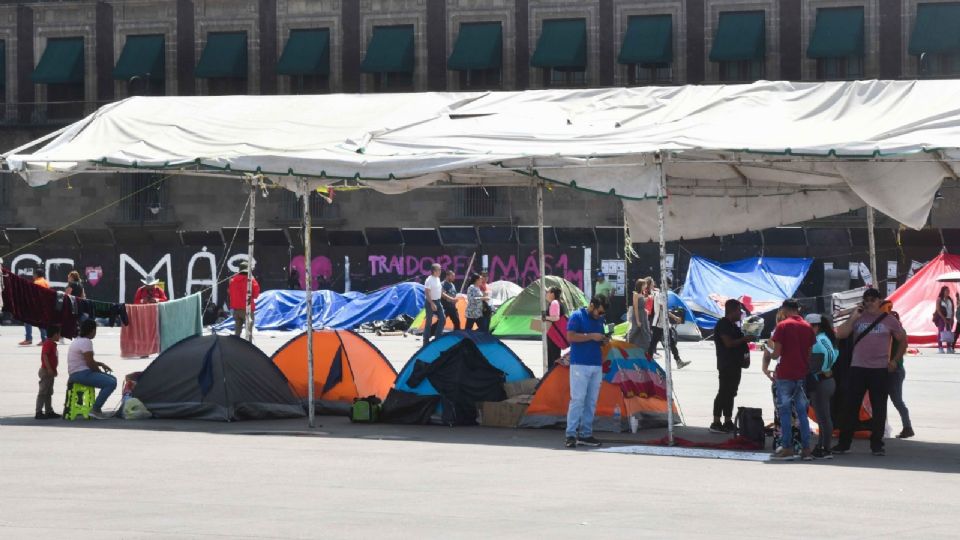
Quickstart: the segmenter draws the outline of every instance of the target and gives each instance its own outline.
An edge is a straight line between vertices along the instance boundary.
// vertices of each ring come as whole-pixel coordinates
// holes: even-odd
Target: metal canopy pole
[[[245,335],[247,340],[252,343],[253,341],[253,313],[252,306],[253,278],[255,230],[255,218],[256,196],[258,179],[255,177],[250,177],[250,182],[249,205],[250,208],[248,230],[247,283],[245,310]]]
[[[879,289],[876,259],[875,230],[875,218],[873,206],[867,205],[867,215],[868,243],[869,257],[869,264],[873,282],[872,286]]]
[[[538,241],[540,284],[540,300],[541,314],[546,313],[546,288],[545,269],[544,236],[543,199],[543,180],[538,181],[537,196]],[[544,374],[549,370],[548,359],[547,325],[544,321],[541,325],[541,343]]]
[[[303,210],[304,268],[306,313],[307,329],[306,327],[307,349],[308,413],[308,424],[310,428],[315,427],[315,404],[314,361],[312,307],[312,220],[310,200],[310,193],[306,179],[301,179],[301,190]]]
[[[660,278],[661,291],[656,301],[660,302],[659,309],[661,316],[661,327],[663,334],[662,342],[664,350],[664,366],[666,374],[667,414],[668,430],[667,435],[669,447],[674,445],[673,393],[670,339],[670,325],[668,307],[668,276],[666,262],[665,229],[665,212],[664,205],[666,194],[666,176],[663,166],[661,153],[657,152],[654,157],[657,168],[659,179],[657,195],[657,199],[659,234]]]

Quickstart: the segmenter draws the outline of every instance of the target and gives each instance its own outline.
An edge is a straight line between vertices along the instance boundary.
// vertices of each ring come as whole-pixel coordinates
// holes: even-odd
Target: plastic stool
[[[80,417],[85,419],[89,419],[89,415],[93,408],[95,397],[95,388],[93,387],[74,382],[69,384],[66,394],[63,417],[66,420],[74,420]]]

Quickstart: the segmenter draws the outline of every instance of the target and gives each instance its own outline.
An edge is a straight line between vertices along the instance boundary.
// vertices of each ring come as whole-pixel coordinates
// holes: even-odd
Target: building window
[[[121,186],[123,199],[120,206],[120,221],[126,223],[157,223],[166,221],[168,214],[168,182],[164,181],[164,175],[152,174],[132,174],[123,176]]]
[[[573,71],[554,68],[544,68],[544,76],[545,86],[551,88],[582,87],[586,85],[586,71]]]
[[[922,53],[919,58],[920,64],[920,75],[924,78],[950,78],[960,76],[960,53],[951,54],[943,53],[938,54],[932,53]]]
[[[53,121],[74,120],[84,117],[85,105],[84,83],[66,83],[50,84],[46,85],[47,91],[47,120]]]
[[[325,198],[315,191],[310,194],[310,211],[312,220],[322,220],[339,219],[339,207],[336,202],[330,202]],[[283,220],[295,221],[299,221],[303,219],[303,210],[302,199],[298,194],[288,190],[282,190],[281,215]]]
[[[721,82],[753,82],[764,78],[764,59],[757,59],[755,60],[745,60],[720,62],[719,67],[720,71],[719,76]]]
[[[820,80],[853,80],[863,78],[863,56],[852,56],[844,58],[823,58],[817,59],[817,78]]]
[[[490,218],[500,216],[499,205],[501,197],[498,188],[494,187],[470,187],[456,189],[456,217],[463,218]]]
[[[502,72],[500,68],[490,68],[488,69],[476,69],[459,71],[459,87],[463,90],[497,90],[502,88]]]
[[[671,64],[632,64],[628,66],[628,85],[657,84],[664,84],[672,82],[672,71]]]

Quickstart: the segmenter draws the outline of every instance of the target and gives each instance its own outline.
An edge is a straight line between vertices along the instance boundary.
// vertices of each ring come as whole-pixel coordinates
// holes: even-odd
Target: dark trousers
[[[41,414],[42,412],[53,413],[52,400],[55,376],[42,367],[38,372],[39,382],[39,389],[36,401],[36,414]]]
[[[651,327],[651,339],[647,351],[647,356],[652,358],[657,349],[657,347],[663,340],[663,331],[661,327],[657,326],[658,327]],[[678,365],[681,360],[677,346],[677,334],[675,330],[671,328],[670,333],[670,349],[674,360]]]
[[[732,417],[735,396],[737,395],[742,373],[740,366],[726,366],[718,370],[719,380],[718,392],[714,400],[713,415],[718,418],[722,416],[729,421]]]
[[[552,340],[548,338],[547,341],[547,353],[548,365],[551,369],[561,357],[562,350]]]
[[[467,318],[466,321],[465,330],[472,330],[475,328],[479,331],[485,332],[489,332],[489,324],[490,318],[486,317],[482,317],[478,318]]]
[[[423,344],[426,345],[430,340],[432,335],[435,338],[440,336],[446,319],[442,304],[438,301],[428,301],[425,302],[425,320],[423,336]],[[436,317],[436,322],[433,321]]]
[[[442,302],[446,318],[452,321],[454,331],[459,330],[462,328],[459,316],[459,313],[455,305],[444,302]],[[445,320],[442,327],[441,325],[441,330],[445,325]]]
[[[886,421],[889,380],[889,374],[886,368],[872,368],[850,367],[848,389],[844,410],[841,419],[839,447],[844,448],[849,448],[859,419],[859,414],[864,394],[869,393],[872,410],[872,417],[870,422],[871,436],[870,440],[871,450],[876,451],[884,447],[883,439]]]

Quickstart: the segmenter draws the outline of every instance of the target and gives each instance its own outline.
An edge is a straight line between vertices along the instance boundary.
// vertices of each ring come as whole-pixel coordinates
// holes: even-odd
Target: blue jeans
[[[904,430],[912,430],[912,424],[909,415],[909,411],[903,399],[903,385],[905,378],[905,370],[903,364],[900,364],[895,372],[889,374],[889,397],[900,416]]]
[[[25,330],[25,341],[32,341],[33,334],[32,330],[33,326],[25,324],[24,326]],[[40,337],[41,341],[45,341],[47,336],[47,332],[45,328],[39,328]]]
[[[116,387],[117,383],[116,378],[112,375],[88,369],[70,375],[68,383],[77,383],[100,389],[93,407],[93,411],[101,411],[103,406]]]
[[[808,415],[809,402],[806,394],[804,380],[777,380],[776,381],[777,399],[777,405],[781,426],[781,448],[793,450],[793,435],[791,413],[795,411],[799,421],[801,444],[802,448],[809,449],[810,429]]]
[[[425,303],[425,320],[423,334],[423,344],[426,345],[430,340],[432,334],[435,339],[442,334],[446,319],[443,307],[440,301],[431,301],[427,300]],[[438,319],[433,323],[434,317]]]
[[[578,433],[582,438],[592,437],[593,424],[598,396],[600,391],[602,379],[602,366],[571,365],[569,374],[570,380],[570,399],[567,417],[566,430],[566,437],[577,437]]]

